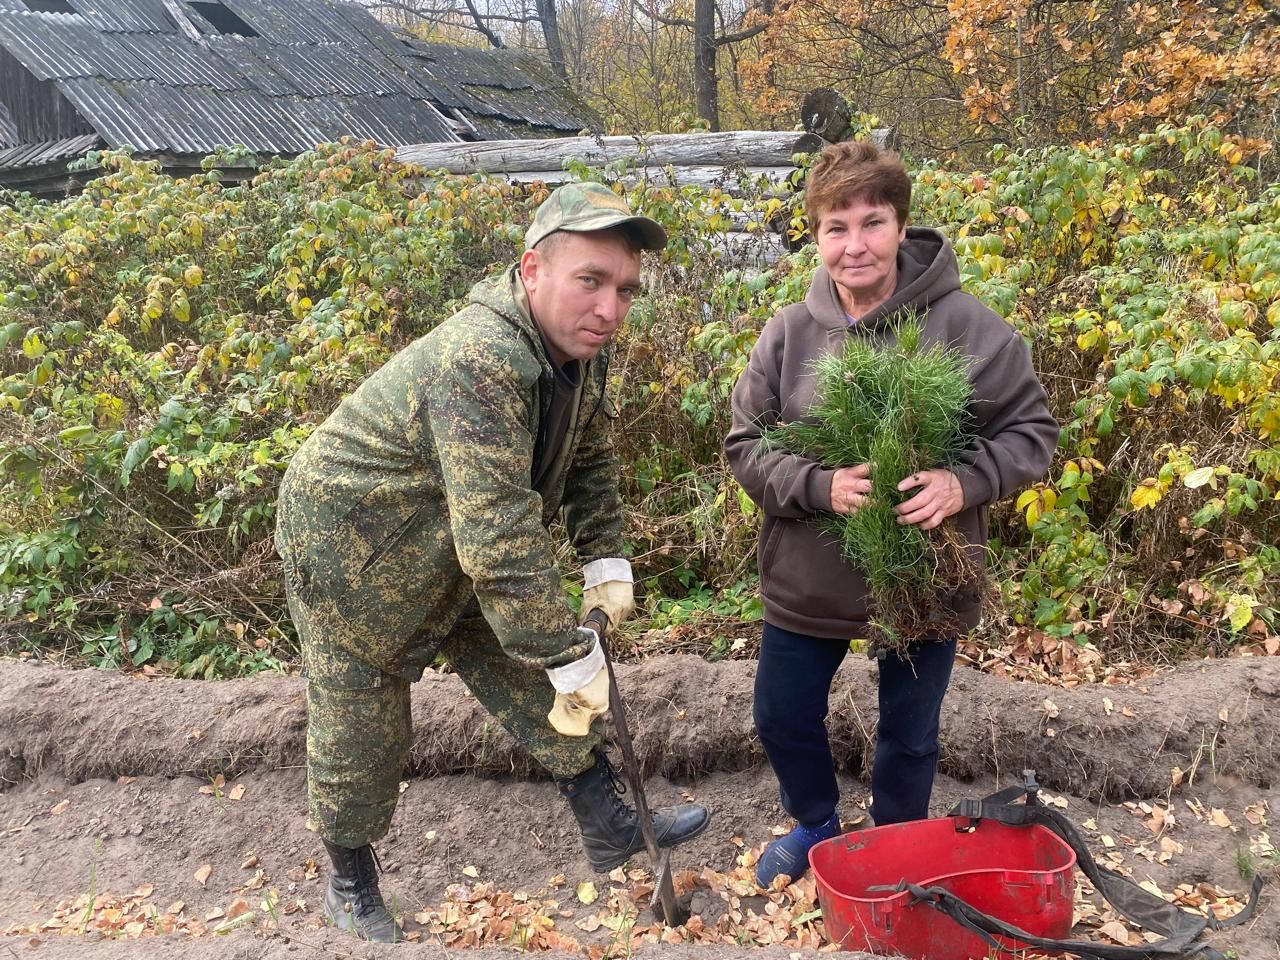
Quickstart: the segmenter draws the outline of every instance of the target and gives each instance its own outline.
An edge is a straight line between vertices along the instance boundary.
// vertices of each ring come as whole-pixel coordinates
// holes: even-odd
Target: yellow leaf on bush
[[[1163,493],[1160,488],[1158,481],[1153,478],[1149,478],[1142,481],[1140,485],[1135,489],[1130,499],[1131,504],[1137,509],[1142,509],[1152,507],[1162,499]]]
[[[1228,599],[1225,610],[1225,618],[1229,620],[1230,624],[1234,630],[1239,631],[1243,630],[1253,618],[1253,611],[1257,603],[1253,598],[1240,594],[1232,594]]]

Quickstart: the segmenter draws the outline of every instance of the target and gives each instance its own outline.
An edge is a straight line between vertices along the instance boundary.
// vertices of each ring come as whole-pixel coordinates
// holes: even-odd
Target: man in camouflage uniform
[[[615,625],[634,611],[631,569],[622,555],[620,495],[610,430],[614,413],[606,393],[609,343],[638,292],[641,249],[662,250],[667,237],[656,221],[633,215],[622,199],[600,184],[570,184],[557,189],[536,211],[521,260],[497,278],[476,284],[462,310],[394,356],[340,405],[296,453],[281,486],[276,537],[307,679],[309,826],[321,835],[333,865],[323,910],[330,921],[364,938],[389,942],[401,936],[380,895],[372,843],[387,833],[411,743],[409,684],[442,654],[481,703],[550,771],[577,818],[591,866],[608,872],[644,846],[635,812],[621,800],[615,774],[602,749],[608,685],[597,634],[577,623],[564,593],[547,526],[558,513],[584,566],[583,613],[600,607]],[[661,844],[670,846],[700,834],[710,818],[705,806],[690,803],[653,814]]]

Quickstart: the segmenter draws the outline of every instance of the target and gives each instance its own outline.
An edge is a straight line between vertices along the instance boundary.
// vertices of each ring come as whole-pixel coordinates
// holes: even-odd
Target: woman
[[[906,226],[912,185],[899,156],[863,142],[827,146],[807,179],[806,215],[822,261],[803,302],[782,309],[764,328],[733,394],[733,425],[725,444],[732,471],[765,515],[758,553],[765,626],[755,688],[754,722],[780,785],[781,803],[798,824],[789,834],[771,843],[758,864],[757,881],[767,887],[778,874],[803,875],[810,847],[839,833],[838,790],[825,724],[831,682],[852,638],[867,636],[868,590],[862,574],[813,521],[825,513],[849,514],[860,508],[870,491],[872,464],[850,464],[835,468],[759,443],[764,428],[805,417],[814,398],[814,360],[859,336],[887,342],[892,319],[911,310],[924,320],[924,343],[946,343],[969,357],[976,439],[959,465],[922,470],[896,483],[905,500],[895,508],[900,522],[931,530],[949,518],[978,554],[986,543],[988,505],[1044,475],[1060,432],[1022,340],[1001,317],[961,290],[957,261],[949,242],[937,230]],[[926,817],[937,762],[939,714],[954,659],[956,635],[923,641],[904,659],[891,654],[879,661],[879,717],[872,775],[872,817],[878,826]],[[980,605],[976,590],[961,590],[942,601],[966,631],[977,625]]]

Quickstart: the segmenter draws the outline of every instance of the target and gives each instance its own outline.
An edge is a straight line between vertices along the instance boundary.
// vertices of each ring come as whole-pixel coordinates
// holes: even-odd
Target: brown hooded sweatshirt
[[[805,418],[814,398],[814,359],[842,348],[848,337],[874,337],[880,343],[893,342],[887,326],[901,308],[912,307],[924,318],[924,344],[942,342],[969,356],[977,439],[954,470],[964,492],[964,508],[951,520],[974,547],[979,564],[985,555],[988,505],[1045,474],[1060,433],[1021,337],[998,315],[961,290],[957,260],[949,242],[935,229],[910,227],[897,255],[898,283],[892,298],[851,325],[825,267],[818,268],[804,301],[782,309],[766,325],[732,394],[733,422],[725,447],[734,475],[765,515],[757,555],[766,621],[782,629],[818,637],[844,639],[866,636],[869,591],[861,571],[842,557],[839,546],[810,521],[830,510],[833,469],[783,450],[762,451],[759,442],[762,430],[778,422]],[[980,605],[976,590],[963,590],[943,600],[967,627],[977,626]]]

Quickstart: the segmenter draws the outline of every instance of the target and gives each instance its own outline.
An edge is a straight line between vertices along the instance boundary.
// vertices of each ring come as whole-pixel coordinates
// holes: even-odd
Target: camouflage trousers
[[[387,832],[399,797],[399,784],[408,762],[413,742],[409,681],[362,661],[313,627],[316,619],[290,603],[300,637],[307,688],[308,827],[333,844],[353,848],[381,839]],[[604,723],[598,718],[587,737],[564,737],[547,722],[555,692],[543,669],[519,663],[507,656],[482,615],[463,617],[440,651],[479,702],[557,779],[571,778],[594,764],[593,750],[603,743]]]

